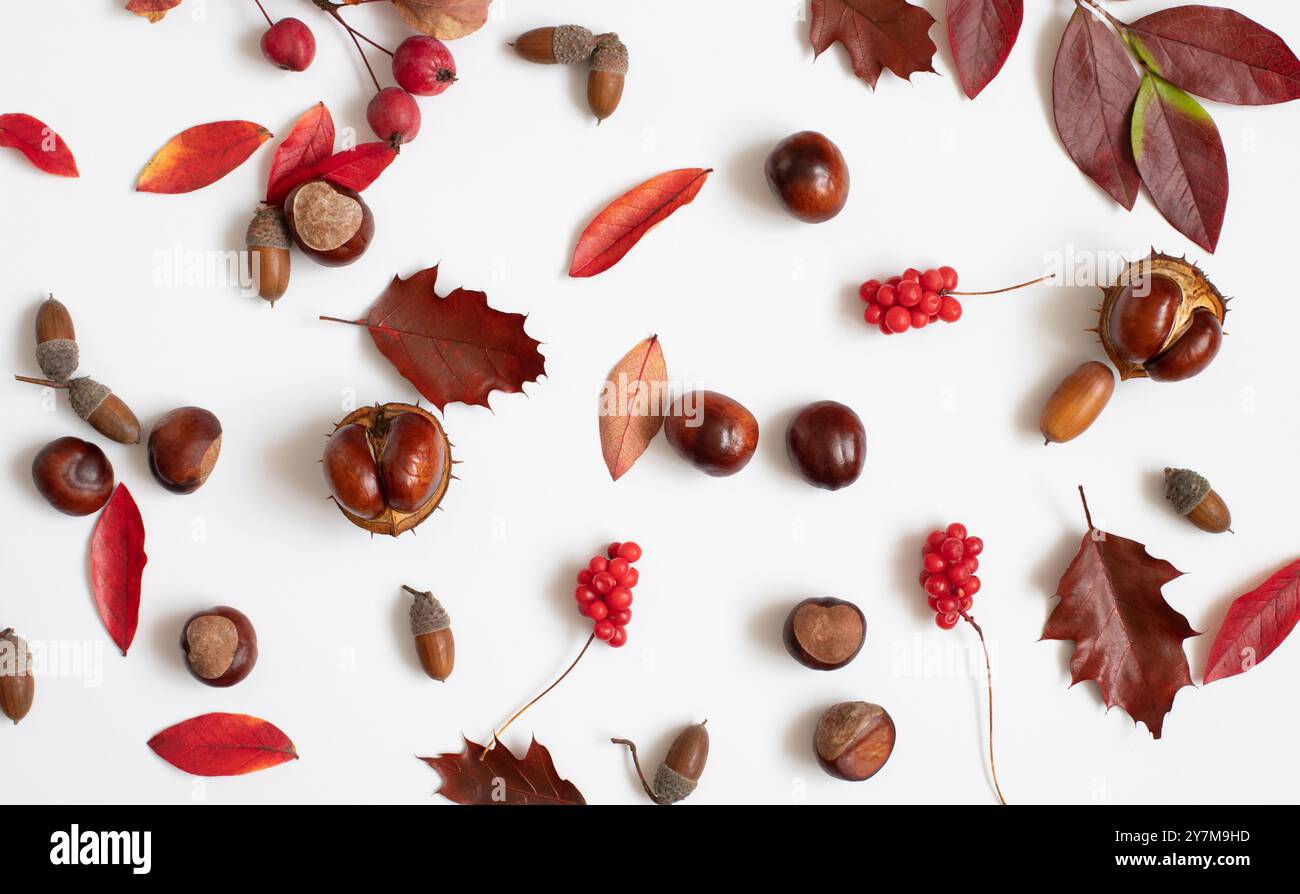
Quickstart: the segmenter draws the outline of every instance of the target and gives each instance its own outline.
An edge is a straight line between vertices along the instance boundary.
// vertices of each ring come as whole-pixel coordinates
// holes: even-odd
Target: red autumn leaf
[[[458,288],[445,297],[436,295],[437,265],[404,280],[396,276],[361,321],[351,321],[328,317],[321,319],[367,326],[378,349],[422,395],[440,410],[452,402],[486,406],[493,389],[509,393],[522,392],[524,383],[536,381],[545,371],[539,342],[525,334],[525,315],[498,311],[488,306],[486,293]]]
[[[367,188],[397,156],[397,152],[387,143],[377,141],[363,144],[328,156],[310,167],[297,169],[277,183],[273,194],[267,197],[269,202],[278,203],[296,186],[309,180],[322,178],[360,192]]]
[[[937,48],[927,33],[935,20],[925,9],[902,0],[812,0],[810,31],[810,41],[817,57],[838,40],[848,52],[856,75],[874,89],[881,73],[886,66],[898,77],[908,79],[915,72],[933,72],[932,61]]]
[[[392,0],[398,12],[410,27],[430,36],[445,40],[459,38],[477,31],[486,21],[491,0]],[[362,2],[366,0],[344,0],[349,3]]]
[[[1211,100],[1237,104],[1256,105],[1279,103],[1300,98],[1300,61],[1280,36],[1232,9],[1199,5],[1189,5],[1160,10],[1123,27],[1126,38],[1153,73],[1189,92]]]
[[[590,277],[603,272],[613,266],[652,229],[683,206],[689,204],[700,190],[712,169],[688,168],[662,173],[633,188],[610,204],[591,221],[580,237],[569,272],[570,277]]]
[[[241,775],[269,768],[299,757],[291,740],[272,723],[249,715],[226,713],[210,713],[194,717],[161,731],[148,741],[149,747],[163,759],[185,772],[199,776],[230,776]]]
[[[1182,640],[1197,635],[1184,616],[1169,606],[1160,592],[1163,585],[1183,574],[1168,562],[1150,556],[1143,544],[1092,528],[1091,517],[1078,552],[1057,587],[1060,600],[1046,623],[1042,639],[1075,641],[1070,667],[1072,684],[1091,679],[1097,682],[1107,708],[1118,704],[1137,721],[1143,721],[1156,739],[1160,738],[1164,716],[1170,711],[1177,690],[1192,683]]]
[[[267,204],[279,204],[290,190],[280,186],[299,170],[310,169],[332,154],[335,136],[334,122],[323,102],[317,104],[300,116],[289,133],[277,148],[268,177]]]
[[[142,172],[136,186],[138,191],[168,194],[185,193],[199,189],[217,181],[244,162],[262,143],[271,138],[271,133],[261,126],[249,121],[221,121],[193,126],[177,135],[155,153]]]
[[[1146,74],[1134,109],[1132,129],[1133,154],[1139,172],[1158,209],[1173,226],[1206,250],[1213,252],[1217,245],[1225,216],[1229,185],[1226,155],[1218,130],[1208,113],[1193,97],[1155,75]]]
[[[610,371],[602,391],[599,429],[603,455],[612,478],[617,480],[626,473],[646,449],[663,425],[662,396],[667,385],[667,372],[661,344],[655,335],[634,346]]]
[[[1285,639],[1300,621],[1300,560],[1281,569],[1256,589],[1237,598],[1230,607],[1211,648],[1202,679],[1205,684],[1242,673],[1267,658]]]
[[[69,177],[78,177],[79,173],[73,155],[59,135],[38,119],[22,113],[0,114],[0,147],[17,149],[35,166],[46,173]]]
[[[90,572],[93,595],[100,615],[113,640],[125,656],[137,630],[142,577],[147,558],[144,549],[145,529],[136,503],[124,484],[119,484],[98,519],[92,535],[90,558]]]
[[[951,48],[963,89],[969,98],[974,99],[1000,72],[1015,44],[1023,19],[1023,0],[947,0],[946,24]]]
[[[585,799],[573,783],[559,776],[548,750],[534,738],[523,760],[517,758],[499,741],[483,760],[484,747],[465,738],[465,751],[421,758],[442,776],[442,786],[436,793],[460,805],[586,805]]]
[[[166,13],[180,4],[181,0],[130,0],[126,5],[126,9],[135,14],[146,18],[149,22],[154,23],[160,21]]]
[[[1131,210],[1139,193],[1140,177],[1132,155],[1132,112],[1141,82],[1122,40],[1095,16],[1081,8],[1076,8],[1063,36],[1053,71],[1053,107],[1055,123],[1063,144],[1079,168],[1126,209]]]

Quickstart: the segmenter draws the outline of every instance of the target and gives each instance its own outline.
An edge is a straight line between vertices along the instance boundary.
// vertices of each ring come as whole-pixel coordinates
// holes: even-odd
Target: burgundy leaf
[[[947,0],[946,24],[951,48],[963,89],[969,98],[974,99],[997,75],[1005,63],[1015,44],[1023,19],[1023,0]]]
[[[1205,684],[1242,673],[1265,659],[1281,644],[1300,621],[1300,561],[1296,561],[1280,570],[1256,589],[1237,598],[1230,607],[1211,648],[1202,679]]]
[[[1053,108],[1055,123],[1063,144],[1078,167],[1126,209],[1132,210],[1140,188],[1140,177],[1132,155],[1131,117],[1141,80],[1121,39],[1101,21],[1081,8],[1077,8],[1068,24],[1057,55],[1053,76]]]
[[[522,760],[517,758],[501,743],[484,753],[484,747],[464,738],[465,751],[420,758],[442,776],[442,785],[436,793],[458,804],[489,805],[582,805],[586,803],[581,793],[571,781],[561,778],[547,749],[534,738]]]
[[[1226,155],[1218,130],[1208,113],[1193,97],[1153,74],[1148,74],[1144,79],[1134,111],[1132,133],[1134,157],[1143,181],[1160,211],[1175,228],[1211,253],[1216,248],[1225,215],[1229,189]]]
[[[844,45],[850,57],[854,73],[874,89],[883,68],[888,68],[898,77],[908,79],[915,72],[932,72],[933,56],[937,48],[927,34],[935,20],[925,9],[902,0],[812,0],[809,38],[817,57],[837,41]]]
[[[137,630],[142,577],[147,558],[144,549],[145,529],[137,506],[125,484],[119,484],[96,522],[91,542],[90,571],[93,594],[100,615],[113,640],[125,656]]]

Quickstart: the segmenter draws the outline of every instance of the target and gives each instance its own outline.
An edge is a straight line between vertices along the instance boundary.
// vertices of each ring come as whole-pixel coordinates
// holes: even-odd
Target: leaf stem
[[[497,744],[499,734],[503,733],[513,722],[563,681],[576,666],[595,639],[594,631],[589,637],[579,654],[564,672],[544,690],[520,709],[502,726],[493,732],[490,743],[484,749],[479,760],[486,760],[487,755]]]
[[[619,738],[611,738],[612,743],[626,746],[630,751],[637,775],[647,795],[656,804],[661,806],[667,803],[657,795],[647,780],[640,765],[636,746],[631,740]]]
[[[987,291],[966,291],[944,290],[940,294],[967,297],[996,295],[1020,289],[1055,278],[1056,274],[1052,273],[1026,282],[1000,289]]]
[[[1079,484],[1078,490],[1083,506],[1086,521],[1090,532],[1095,529],[1092,521],[1083,486]]]
[[[255,3],[268,23],[268,26],[274,26],[274,22],[267,13],[260,0],[254,0]]]
[[[993,692],[991,674],[991,665],[986,642],[982,629],[974,619],[963,610],[962,616],[974,629],[978,635],[983,653],[986,667],[987,694],[989,707],[988,734],[989,760],[992,779],[996,793],[1001,805],[1006,806],[1007,802],[1002,792],[998,779],[994,754],[994,741]]]
[[[326,315],[322,315],[318,318],[323,321],[329,321],[347,324],[357,326],[369,326],[365,322],[356,320],[349,320]]]

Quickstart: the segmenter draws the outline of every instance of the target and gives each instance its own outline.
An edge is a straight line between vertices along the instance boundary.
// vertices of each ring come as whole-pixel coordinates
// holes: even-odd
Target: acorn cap
[[[1202,502],[1211,489],[1209,481],[1201,475],[1191,470],[1166,468],[1164,472],[1165,476],[1165,496],[1180,515],[1187,515]]]
[[[108,387],[88,377],[81,377],[69,381],[69,395],[71,406],[80,418],[87,421],[95,411],[107,399],[111,392]]]
[[[282,210],[278,207],[263,205],[256,212],[246,231],[246,244],[248,248],[269,248],[290,249],[290,234]]]
[[[578,25],[562,25],[554,28],[552,41],[554,58],[558,64],[574,64],[585,60],[593,53],[594,35],[589,29]]]
[[[675,803],[686,798],[694,791],[698,784],[697,780],[691,780],[670,768],[665,764],[661,764],[656,772],[653,784],[654,793],[661,799],[669,803]]]
[[[626,74],[628,70],[628,49],[615,35],[598,45],[591,56],[591,69],[595,71],[610,72],[620,74]]]
[[[425,634],[447,629],[450,625],[450,616],[440,602],[429,592],[423,592],[414,595],[410,611],[410,621],[412,634],[417,637]]]
[[[74,339],[53,339],[38,343],[36,351],[37,362],[45,376],[59,382],[66,382],[76,370],[79,364],[79,347]]]

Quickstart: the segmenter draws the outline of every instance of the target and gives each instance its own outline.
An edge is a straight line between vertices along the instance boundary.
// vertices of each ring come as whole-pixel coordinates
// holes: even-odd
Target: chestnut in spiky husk
[[[437,508],[449,485],[452,463],[450,443],[438,419],[422,408],[407,404],[391,403],[355,410],[338,423],[326,446],[322,461],[326,480],[335,503],[352,523],[374,534],[398,535],[419,525]]]
[[[1105,289],[1098,331],[1106,351],[1123,379],[1148,377],[1156,381],[1178,381],[1197,375],[1205,369],[1217,354],[1222,342],[1222,326],[1227,310],[1227,301],[1198,267],[1180,259],[1153,252],[1149,257],[1129,265],[1110,288]]]

